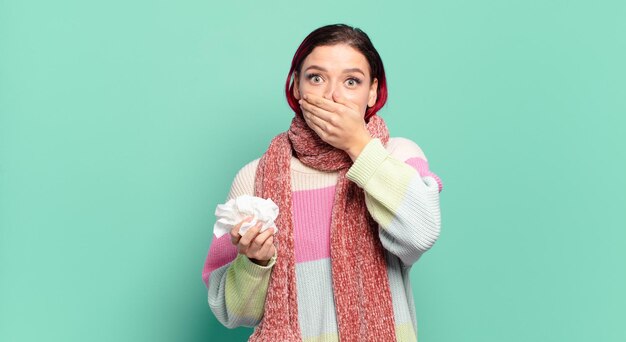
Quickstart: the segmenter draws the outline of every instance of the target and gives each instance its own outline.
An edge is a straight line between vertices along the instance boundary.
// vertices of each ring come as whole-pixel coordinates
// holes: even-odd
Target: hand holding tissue
[[[252,220],[248,222],[243,222],[238,233],[242,236],[259,222],[263,223],[260,233],[274,226],[274,234],[279,230],[275,226],[275,221],[279,212],[278,206],[270,199],[264,199],[259,197],[247,195],[243,195],[230,200],[224,204],[217,205],[215,212],[217,220],[214,226],[214,233],[217,238],[229,233],[233,227],[241,222],[247,217],[254,216]]]

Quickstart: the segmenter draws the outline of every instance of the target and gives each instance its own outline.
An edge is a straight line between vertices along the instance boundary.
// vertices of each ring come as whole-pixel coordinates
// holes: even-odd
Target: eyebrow
[[[359,68],[350,68],[342,70],[344,73],[357,72],[361,73],[364,77],[365,75],[365,73]],[[327,72],[328,71],[324,68],[316,65],[312,65],[305,69],[305,71],[306,71],[310,69],[316,69],[325,72]]]

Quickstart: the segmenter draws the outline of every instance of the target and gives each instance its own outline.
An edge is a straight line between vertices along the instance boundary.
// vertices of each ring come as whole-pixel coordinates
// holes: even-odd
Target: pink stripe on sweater
[[[208,288],[208,283],[210,275],[214,270],[223,266],[235,259],[237,255],[237,249],[231,242],[231,238],[230,234],[226,234],[217,239],[214,235],[202,272],[202,277],[205,284]]]
[[[293,192],[294,239],[296,263],[322,259],[325,258],[330,258],[330,231],[332,208],[334,201],[335,185],[323,188],[297,191]]]
[[[296,262],[312,261],[330,257],[330,222],[335,192],[335,185],[326,188],[298,191],[293,191],[293,206],[292,210],[294,221],[294,239]],[[231,242],[230,235],[227,234],[219,238],[214,237],[205,262],[202,274],[203,281],[208,286],[210,275],[213,271],[227,264],[237,257],[237,249]]]
[[[432,176],[438,184],[439,190],[441,193],[443,186],[441,179],[435,174],[429,170],[428,162],[420,157],[415,157],[407,159],[407,160],[404,162],[416,169],[422,178],[423,177]]]

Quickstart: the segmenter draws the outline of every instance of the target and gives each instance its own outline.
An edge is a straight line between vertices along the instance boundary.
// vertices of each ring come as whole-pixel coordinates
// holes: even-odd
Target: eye
[[[346,80],[346,85],[349,87],[353,88],[357,86],[362,82],[360,79],[352,77]]]
[[[322,77],[318,74],[308,74],[307,73],[306,78],[309,79],[312,83],[317,84],[321,83],[323,81]]]

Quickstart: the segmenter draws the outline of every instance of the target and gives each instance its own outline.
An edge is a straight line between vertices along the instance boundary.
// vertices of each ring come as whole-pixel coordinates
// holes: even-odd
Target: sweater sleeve
[[[263,317],[264,305],[272,268],[276,260],[276,254],[270,261],[267,266],[256,265],[247,256],[237,253],[237,248],[230,242],[230,235],[226,234],[219,238],[213,237],[202,273],[203,280],[208,290],[208,304],[216,317],[225,327],[232,328],[240,326],[252,327],[258,324]],[[227,200],[244,194],[253,195],[254,179],[258,159],[243,167],[238,173],[233,182]]]
[[[414,264],[422,254],[431,248],[439,236],[441,223],[439,201],[439,194],[443,188],[440,178],[429,170],[427,161],[420,148],[411,140],[403,138],[394,138],[397,143],[393,152],[386,150],[379,138],[374,138],[367,144],[348,171],[346,177],[365,190],[365,199],[368,210],[379,226],[379,236],[385,249],[399,258],[407,266]]]

